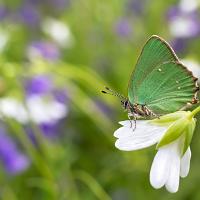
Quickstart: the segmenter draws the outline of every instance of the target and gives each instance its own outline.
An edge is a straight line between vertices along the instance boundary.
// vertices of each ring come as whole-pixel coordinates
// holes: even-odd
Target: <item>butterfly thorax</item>
[[[126,111],[127,109],[129,119],[130,117],[139,118],[143,118],[157,116],[157,115],[150,110],[146,105],[142,105],[137,103],[133,104],[128,100],[124,100],[126,101],[121,101],[122,105],[123,106]]]

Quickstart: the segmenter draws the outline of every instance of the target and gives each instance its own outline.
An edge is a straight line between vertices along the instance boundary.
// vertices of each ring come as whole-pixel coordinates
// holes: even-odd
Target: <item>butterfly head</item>
[[[121,104],[124,109],[127,110],[129,106],[129,101],[126,99],[122,100],[121,99]]]
[[[100,91],[105,94],[108,94],[119,97],[120,98],[122,107],[126,110],[128,109],[129,103],[128,99],[122,95],[115,91],[114,91],[111,89],[107,87],[105,87],[105,90]]]

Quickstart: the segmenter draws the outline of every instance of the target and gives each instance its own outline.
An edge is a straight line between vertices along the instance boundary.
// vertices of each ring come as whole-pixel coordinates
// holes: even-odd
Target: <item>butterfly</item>
[[[128,116],[130,120],[133,119],[136,123],[136,119],[141,117],[144,118],[152,118],[156,117],[173,112],[184,109],[188,106],[194,104],[198,102],[197,93],[199,89],[197,81],[198,80],[179,60],[174,51],[166,41],[157,35],[152,35],[148,40],[144,46],[140,55],[138,59],[135,67],[131,75],[128,86],[128,97],[126,98],[123,96],[107,87],[102,92],[107,94],[111,94],[117,96],[121,98],[121,102],[124,109],[128,111]]]

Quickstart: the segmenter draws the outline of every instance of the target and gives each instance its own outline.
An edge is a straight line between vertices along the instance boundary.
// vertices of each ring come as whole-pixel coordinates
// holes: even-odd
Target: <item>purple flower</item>
[[[48,93],[52,88],[52,83],[49,77],[44,75],[38,75],[34,77],[26,82],[26,91],[28,95],[42,95]]]
[[[106,104],[102,101],[98,99],[96,99],[95,102],[98,108],[109,117],[112,117],[113,119],[113,113],[114,115],[112,108]]]
[[[56,138],[54,137],[58,136],[59,133],[58,128],[58,122],[54,122],[56,123],[43,123],[39,125],[39,126],[41,130],[45,137],[46,136],[48,138]]]
[[[29,159],[17,149],[17,147],[13,140],[7,135],[6,134],[4,129],[2,127],[0,130],[0,159],[1,159],[6,171],[11,174],[16,174],[21,172],[27,169],[30,163]]]
[[[70,2],[69,0],[49,0],[49,2],[53,8],[59,10],[63,10],[67,8],[69,6]]]
[[[69,101],[68,97],[67,92],[62,89],[54,89],[53,93],[55,100],[59,102],[64,104],[68,103],[68,99]]]
[[[42,135],[46,137],[45,138],[49,139],[51,139],[49,140],[54,139],[60,135],[59,126],[61,123],[61,121],[55,121],[57,122],[42,123],[38,125],[39,130],[42,131],[39,133],[44,134]],[[37,146],[38,144],[37,137],[36,137],[34,132],[32,128],[31,130],[31,127],[27,127],[25,128],[28,135],[33,144]]]
[[[48,42],[36,41],[31,44],[28,49],[28,55],[30,59],[37,59],[38,57],[42,57],[47,60],[53,61],[58,60],[60,53],[58,48],[55,44]]]
[[[0,6],[0,20],[3,20],[6,16],[8,12],[7,8],[3,6]]]
[[[172,20],[177,17],[181,14],[180,9],[176,6],[172,6],[174,7],[170,7],[167,12],[167,18],[168,20]]]
[[[187,49],[188,43],[188,39],[182,38],[176,38],[172,41],[171,42],[172,47],[175,51],[176,52],[182,53]]]
[[[128,20],[126,19],[120,19],[117,23],[115,29],[116,29],[116,33],[120,36],[122,37],[126,37],[130,35],[132,31],[132,28]]]
[[[127,6],[129,11],[133,12],[133,14],[139,15],[143,14],[144,10],[144,9],[146,2],[145,0],[129,0]]]
[[[167,14],[168,21],[171,34],[175,37],[178,38],[190,38],[198,36],[200,33],[200,21],[197,13],[195,12],[197,11],[189,12],[185,12],[178,7],[173,7],[171,8],[170,8]]]
[[[39,25],[40,19],[40,15],[38,11],[37,6],[36,8],[33,4],[29,3],[24,3],[26,4],[22,4],[22,6],[19,10],[18,12],[17,10],[17,15],[20,21],[21,21],[27,25],[31,26],[35,26]]]

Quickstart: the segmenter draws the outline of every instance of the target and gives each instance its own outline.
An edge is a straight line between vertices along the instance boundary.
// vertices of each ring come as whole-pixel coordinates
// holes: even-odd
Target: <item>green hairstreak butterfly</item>
[[[151,118],[180,110],[185,108],[189,105],[194,104],[198,102],[197,96],[197,92],[199,89],[197,82],[198,79],[181,63],[173,50],[167,42],[159,36],[153,35],[149,39],[144,46],[133,71],[130,78],[128,88],[128,97],[126,98],[114,91],[106,87],[106,91],[101,91],[104,93],[110,94],[121,97],[121,102],[123,106],[128,112],[129,119],[134,119],[135,121],[137,117],[146,117]]]

